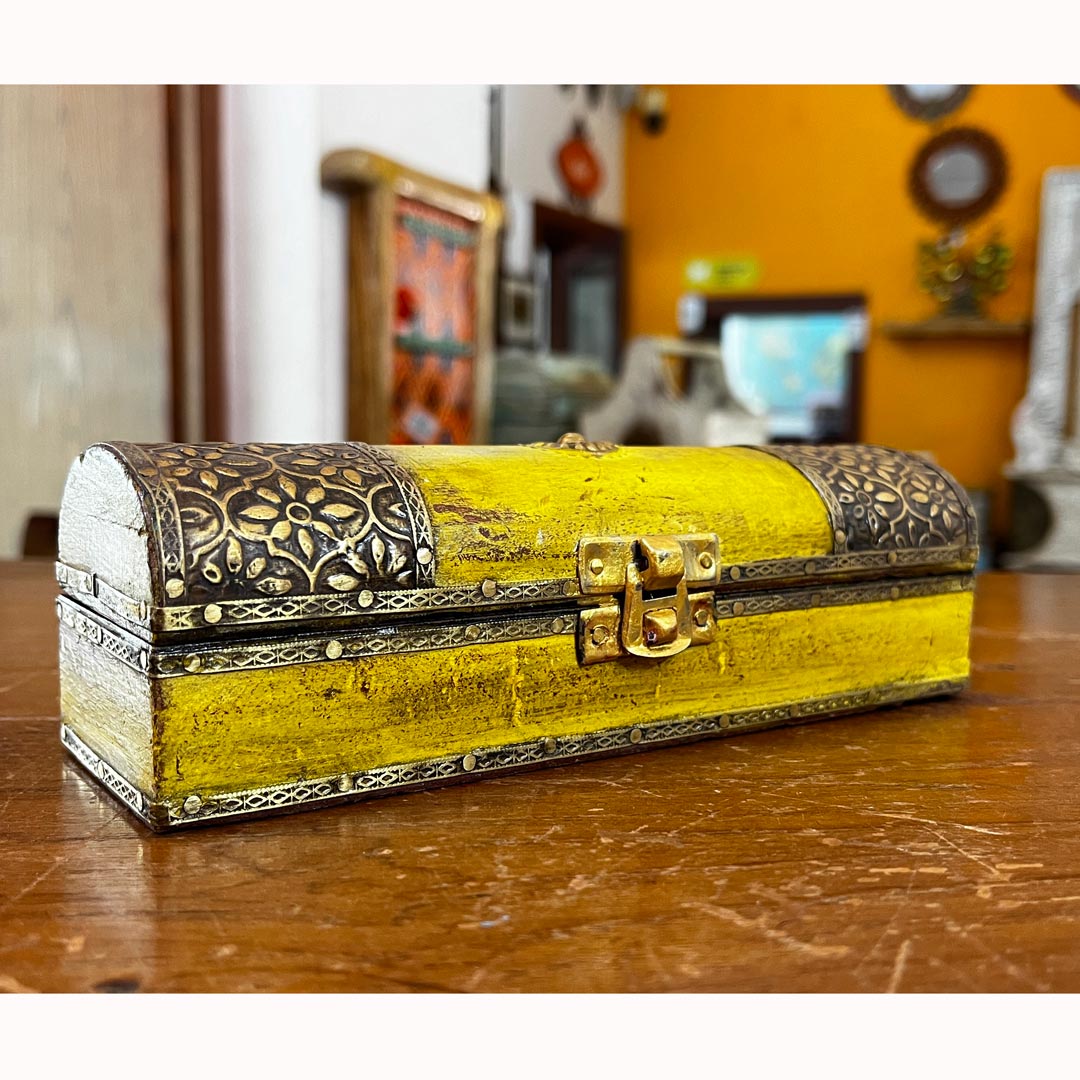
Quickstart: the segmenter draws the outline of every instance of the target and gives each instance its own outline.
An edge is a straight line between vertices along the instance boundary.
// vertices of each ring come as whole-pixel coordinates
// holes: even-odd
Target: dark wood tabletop
[[[154,836],[86,778],[58,744],[55,590],[48,564],[0,565],[0,991],[1047,991],[1080,990],[1080,577],[989,574],[978,579],[972,687],[960,696],[867,714],[296,815],[163,836]]]

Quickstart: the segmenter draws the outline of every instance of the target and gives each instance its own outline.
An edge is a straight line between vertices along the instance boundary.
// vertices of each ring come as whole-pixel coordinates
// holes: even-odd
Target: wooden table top
[[[1080,990],[1080,577],[987,574],[978,581],[972,688],[957,698],[320,811],[164,836],[151,835],[69,761],[58,742],[55,593],[49,564],[0,564],[0,990],[85,991],[364,990],[533,991],[981,991]]]

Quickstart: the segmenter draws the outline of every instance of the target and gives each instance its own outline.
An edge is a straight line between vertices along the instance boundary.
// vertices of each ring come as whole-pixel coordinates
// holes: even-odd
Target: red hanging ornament
[[[604,175],[599,162],[591,147],[583,121],[579,119],[574,122],[570,138],[559,148],[557,156],[558,167],[564,183],[572,199],[584,201],[592,197],[600,187]]]

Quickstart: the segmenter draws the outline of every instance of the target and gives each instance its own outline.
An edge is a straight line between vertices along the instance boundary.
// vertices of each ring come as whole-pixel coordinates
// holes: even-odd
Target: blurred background
[[[0,558],[54,555],[56,515],[69,462],[91,441],[363,441],[430,443],[543,443],[575,430],[586,438],[644,445],[864,441],[930,454],[972,492],[981,516],[984,566],[1080,570],[1080,87],[916,84],[843,86],[0,86]]]

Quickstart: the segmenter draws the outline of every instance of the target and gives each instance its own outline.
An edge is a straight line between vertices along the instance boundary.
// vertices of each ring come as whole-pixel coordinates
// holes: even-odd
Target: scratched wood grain
[[[402,990],[1077,991],[1080,976],[1080,578],[989,575],[978,585],[972,688],[955,699],[283,818],[162,837],[149,835],[67,761],[57,743],[54,591],[47,566],[0,566],[0,989],[45,991]]]

